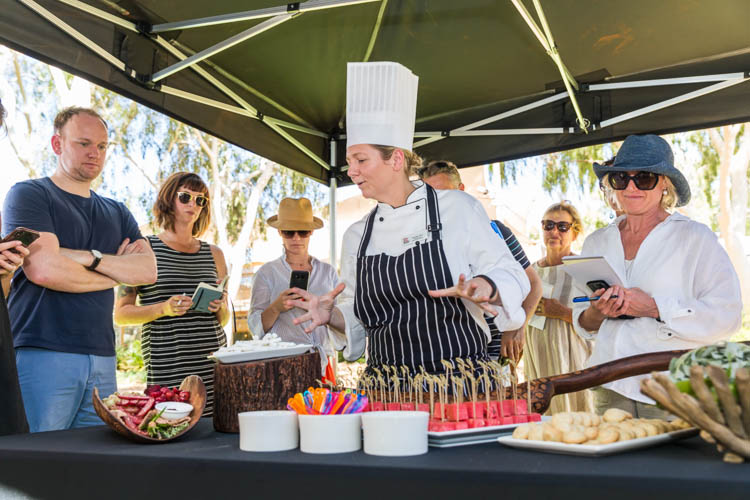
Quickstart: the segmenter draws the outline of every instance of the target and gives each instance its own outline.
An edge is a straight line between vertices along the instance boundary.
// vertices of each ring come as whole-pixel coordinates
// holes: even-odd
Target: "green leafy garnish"
[[[744,367],[750,367],[750,347],[741,343],[727,342],[701,347],[688,352],[678,358],[674,358],[670,361],[669,370],[671,379],[685,392],[678,382],[690,380],[690,368],[695,365],[703,366],[714,365],[719,366],[725,370],[730,383],[734,381],[737,369]]]

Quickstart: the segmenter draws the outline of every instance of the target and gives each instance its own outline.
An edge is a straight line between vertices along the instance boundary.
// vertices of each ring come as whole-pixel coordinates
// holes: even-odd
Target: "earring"
[[[665,196],[669,193],[668,192],[667,189],[664,189],[662,193],[664,197]]]

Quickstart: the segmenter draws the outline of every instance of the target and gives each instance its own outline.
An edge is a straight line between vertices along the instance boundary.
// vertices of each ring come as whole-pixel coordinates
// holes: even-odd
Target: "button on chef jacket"
[[[512,255],[504,242],[492,229],[490,220],[478,200],[459,190],[437,190],[442,229],[441,233],[446,257],[454,284],[462,272],[469,279],[477,275],[486,275],[494,281],[498,289],[503,306],[495,307],[499,314],[494,320],[500,331],[514,330],[522,326],[526,316],[521,304],[530,290],[530,284],[524,271]],[[413,183],[416,189],[408,196],[406,204],[397,208],[379,202],[366,256],[384,254],[397,257],[416,244],[427,242],[430,236],[427,230],[427,213],[425,184],[419,181]],[[341,279],[347,286],[338,298],[337,306],[343,315],[346,327],[343,333],[329,327],[332,344],[338,350],[342,350],[346,360],[356,360],[364,354],[366,330],[354,313],[354,300],[356,287],[357,255],[368,215],[348,228],[343,237],[341,264]],[[484,331],[489,343],[490,337],[489,330],[481,308],[473,302],[462,299],[469,312]]]

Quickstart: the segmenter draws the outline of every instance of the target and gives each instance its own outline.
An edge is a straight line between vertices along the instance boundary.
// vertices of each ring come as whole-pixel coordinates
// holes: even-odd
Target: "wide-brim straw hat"
[[[617,154],[613,164],[609,165],[594,163],[593,168],[600,181],[608,173],[619,171],[642,171],[651,172],[668,177],[674,186],[678,197],[677,203],[678,207],[686,205],[691,197],[691,190],[685,177],[674,165],[674,158],[672,150],[668,142],[659,136],[655,135],[632,135],[627,137]]]
[[[322,228],[324,224],[321,219],[314,217],[310,200],[306,198],[285,198],[281,200],[277,214],[267,219],[267,224],[272,227],[282,230],[312,230]]]

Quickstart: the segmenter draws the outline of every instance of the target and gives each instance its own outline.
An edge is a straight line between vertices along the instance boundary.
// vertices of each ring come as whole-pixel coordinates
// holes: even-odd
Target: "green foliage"
[[[709,137],[708,131],[702,130],[693,132],[688,135],[687,142],[693,145],[697,148],[701,158],[701,165],[703,166],[702,173],[700,177],[701,188],[705,196],[709,206],[715,206],[718,201],[714,199],[714,184],[718,177],[720,161],[718,152],[714,149]]]
[[[593,163],[605,161],[615,155],[615,144],[607,144],[584,147],[546,155],[543,157],[545,170],[542,182],[542,187],[546,192],[563,196],[573,184],[584,193],[592,193],[597,189],[598,180],[593,171]]]
[[[145,366],[142,354],[140,339],[135,339],[131,341],[116,347],[117,370],[127,372],[139,372],[144,370]]]

